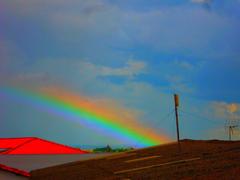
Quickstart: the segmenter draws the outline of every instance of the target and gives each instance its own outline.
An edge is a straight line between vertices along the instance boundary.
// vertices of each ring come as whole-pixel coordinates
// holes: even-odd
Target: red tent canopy
[[[83,154],[87,153],[87,152],[80,149],[60,144],[42,139],[35,137],[26,137],[22,138],[0,138],[0,149],[5,149],[5,151],[0,152],[0,154]]]

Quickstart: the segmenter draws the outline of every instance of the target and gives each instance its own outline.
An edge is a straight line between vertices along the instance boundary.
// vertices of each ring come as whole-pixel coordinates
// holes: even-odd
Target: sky
[[[119,117],[126,118],[122,115],[126,112],[134,117],[135,121],[148,129],[176,140],[175,127],[173,94],[177,93],[180,97],[180,138],[199,139],[227,139],[226,120],[237,121],[240,117],[240,40],[240,0],[234,0],[118,0],[40,0],[0,0],[0,89],[9,86],[33,87],[39,89],[50,87],[65,89],[87,99],[94,104],[104,101],[106,107],[111,107]],[[95,131],[71,120],[58,117],[30,106],[19,104],[4,96],[0,96],[0,137],[36,136],[71,145],[117,145],[124,144],[107,133]],[[233,139],[239,139],[240,131],[236,129]]]

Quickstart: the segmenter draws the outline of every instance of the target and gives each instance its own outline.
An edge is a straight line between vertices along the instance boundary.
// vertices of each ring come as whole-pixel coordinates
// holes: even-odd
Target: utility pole
[[[179,100],[179,96],[176,94],[174,94],[175,109],[176,123],[177,137],[178,145],[178,149],[180,153],[181,151],[180,139],[179,132],[179,123],[178,114]]]

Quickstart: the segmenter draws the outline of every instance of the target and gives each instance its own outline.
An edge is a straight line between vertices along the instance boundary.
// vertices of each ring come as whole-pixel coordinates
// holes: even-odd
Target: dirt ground
[[[121,153],[102,158],[76,162],[48,168],[37,170],[31,172],[31,179],[36,180],[57,180],[98,179],[114,180],[117,179],[122,180],[139,179],[143,180],[154,179],[199,179],[235,179],[233,180],[240,179],[240,141],[220,141],[216,140],[204,141],[182,140],[181,143],[181,152],[178,151],[178,147],[176,143],[167,144],[158,146]]]

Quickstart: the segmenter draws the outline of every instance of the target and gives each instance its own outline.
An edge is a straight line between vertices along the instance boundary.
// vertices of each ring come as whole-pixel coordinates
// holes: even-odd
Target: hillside
[[[121,153],[102,158],[76,162],[53,167],[33,171],[31,174],[33,180],[62,179],[194,179],[240,179],[240,141],[220,141],[216,140],[204,141],[182,140],[181,143],[181,153],[178,152],[177,144],[174,143],[158,146]]]

